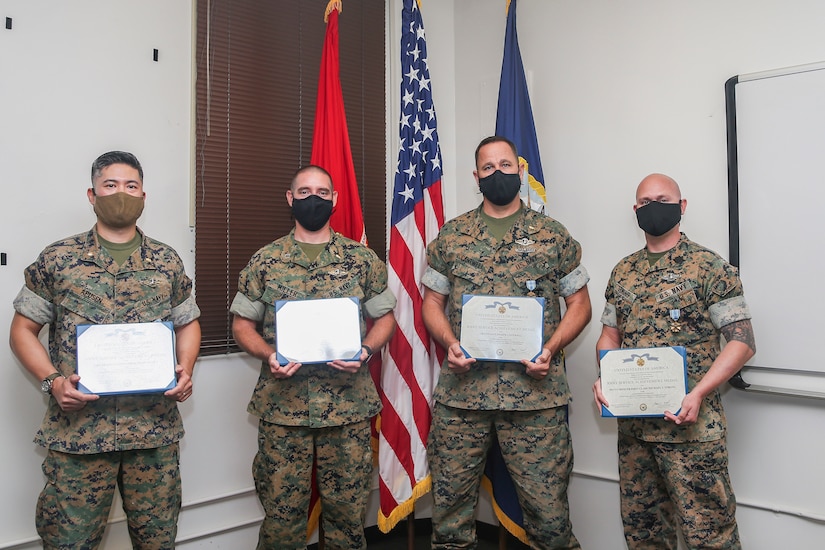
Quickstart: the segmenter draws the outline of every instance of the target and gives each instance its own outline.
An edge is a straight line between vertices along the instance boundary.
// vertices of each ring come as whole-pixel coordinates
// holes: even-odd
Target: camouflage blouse
[[[647,251],[643,249],[622,259],[613,270],[605,293],[606,305],[601,321],[605,325],[619,329],[622,348],[639,348],[669,346],[685,346],[687,355],[688,383],[691,390],[709,369],[720,351],[720,328],[730,323],[750,318],[737,268],[727,263],[718,254],[691,241],[682,233],[679,242],[653,265],[649,265]],[[618,427],[621,432],[646,441],[670,442],[711,441],[724,437],[726,422],[719,392],[715,391],[705,397],[696,424],[678,426],[661,418],[618,419]],[[677,317],[675,321],[671,316],[672,310]]]
[[[387,286],[387,268],[372,250],[337,233],[333,233],[330,242],[314,261],[310,261],[295,239],[294,231],[257,251],[240,274],[237,294],[230,309],[231,313],[262,322],[263,338],[274,347],[275,337],[275,303],[279,300],[349,297],[358,297],[362,306],[360,323],[362,339],[366,332],[365,317],[377,318],[391,311],[397,302]],[[270,423],[317,428],[348,424],[374,416],[381,410],[380,400],[368,368],[364,366],[355,374],[345,373],[323,364],[304,364],[291,378],[277,379],[271,375],[268,363],[262,362],[260,375],[248,407],[248,412]]]
[[[432,290],[447,296],[447,316],[456,338],[461,334],[462,295],[467,294],[497,296],[536,296],[545,298],[543,341],[547,341],[556,329],[561,319],[560,299],[572,295],[587,284],[589,277],[581,263],[581,247],[561,223],[522,205],[521,215],[500,241],[491,235],[481,215],[481,206],[446,223],[428,249],[428,268],[421,282]],[[435,400],[448,406],[477,410],[537,410],[566,405],[570,399],[562,351],[554,355],[548,376],[540,380],[527,376],[523,364],[482,361],[474,362],[467,373],[454,373],[444,361],[434,396]]]
[[[185,273],[182,261],[171,247],[146,236],[141,232],[141,244],[122,266],[118,266],[100,244],[94,230],[73,236],[48,246],[25,271],[25,285],[14,301],[14,308],[20,314],[42,325],[49,325],[49,352],[53,365],[66,377],[76,372],[76,327],[80,324],[92,324],[170,321],[177,327],[185,325],[199,317],[200,313],[192,294],[192,282]],[[176,402],[159,394],[101,396],[78,411],[64,412],[50,396],[47,412],[34,441],[45,447],[67,453],[85,454],[160,447],[178,441],[185,433]]]

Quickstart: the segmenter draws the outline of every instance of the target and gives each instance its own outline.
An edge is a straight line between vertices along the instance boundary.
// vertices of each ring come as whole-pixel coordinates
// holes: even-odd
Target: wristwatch
[[[369,362],[374,354],[373,349],[366,345],[362,345],[362,349],[364,349],[367,353],[367,357],[365,361],[365,362]]]
[[[55,372],[46,377],[41,383],[41,391],[45,394],[51,394],[51,390],[53,385],[53,381],[59,377],[63,376],[60,372]]]

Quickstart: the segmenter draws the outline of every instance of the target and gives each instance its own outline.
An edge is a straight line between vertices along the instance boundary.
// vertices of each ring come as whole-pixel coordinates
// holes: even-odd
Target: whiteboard
[[[822,219],[825,208],[825,66],[825,62],[734,77],[727,82],[730,240],[731,262],[739,266],[752,316],[757,352],[748,365],[763,367],[825,372],[823,337],[825,333],[825,224]]]

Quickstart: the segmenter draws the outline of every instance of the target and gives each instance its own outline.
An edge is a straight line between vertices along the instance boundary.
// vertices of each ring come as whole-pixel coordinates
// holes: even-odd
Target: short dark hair
[[[96,177],[98,177],[103,169],[114,164],[124,164],[130,166],[138,171],[141,182],[142,184],[144,173],[141,165],[136,157],[132,153],[121,151],[110,151],[99,156],[93,163],[91,169],[91,180],[93,185]]]
[[[489,136],[481,140],[477,147],[475,151],[475,163],[477,167],[480,149],[489,144],[493,143],[502,142],[507,144],[512,150],[517,161],[518,159],[518,155],[517,148],[514,142],[507,138],[502,136],[495,135]]]
[[[302,167],[297,170],[293,175],[290,181],[290,189],[294,189],[295,182],[298,177],[302,174],[306,172],[313,171],[317,171],[323,174],[328,178],[330,182],[331,188],[334,192],[334,183],[332,178],[328,171],[317,165],[311,164]]]

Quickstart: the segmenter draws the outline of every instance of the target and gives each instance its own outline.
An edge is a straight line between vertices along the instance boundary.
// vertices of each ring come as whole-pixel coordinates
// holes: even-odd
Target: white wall
[[[815,0],[655,0],[520,0],[518,10],[521,48],[530,85],[552,215],[564,222],[583,246],[596,318],[567,353],[574,401],[571,420],[577,462],[571,492],[574,527],[585,548],[623,549],[618,511],[614,424],[597,417],[590,394],[603,291],[611,267],[622,256],[643,245],[631,208],[635,184],[650,171],[663,171],[678,179],[690,204],[682,227],[694,239],[727,255],[726,172],[723,85],[729,76],[825,59],[821,28],[825,5]],[[0,267],[0,303],[9,304],[0,316],[0,333],[7,333],[12,300],[22,283],[22,270],[49,241],[90,228],[94,218],[85,198],[90,162],[101,152],[118,147],[136,152],[146,171],[147,208],[140,224],[148,233],[175,246],[193,274],[193,237],[189,222],[192,137],[192,2],[79,0],[73,2],[6,0],[0,8],[0,21],[13,17],[13,30],[0,29],[0,182],[7,204],[0,221],[0,251],[8,254],[8,265]],[[746,549],[817,548],[825,535],[822,456],[825,409],[820,402],[727,391],[725,398],[730,427],[731,474],[740,503],[739,520]],[[182,406],[187,433],[182,445],[184,508],[180,524],[180,548],[252,548],[261,511],[252,489],[250,467],[255,448],[255,421],[244,411],[258,371],[254,361],[239,356],[201,359],[196,367],[194,398]],[[504,0],[423,0],[423,12],[444,163],[445,202],[448,218],[475,206],[479,200],[472,178],[472,153],[479,139],[493,132],[504,29]],[[36,385],[4,346],[0,346],[0,360],[7,371],[0,397],[0,548],[37,548],[33,525],[34,503],[43,481],[39,468],[44,454],[31,441],[45,408]],[[391,0],[388,36],[390,69],[388,143],[396,144],[398,28],[398,0]],[[121,514],[114,511],[105,549],[129,547]],[[160,49],[159,63],[152,62],[152,48]],[[424,501],[416,513],[427,515]]]

